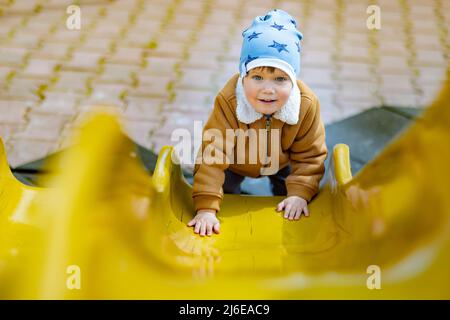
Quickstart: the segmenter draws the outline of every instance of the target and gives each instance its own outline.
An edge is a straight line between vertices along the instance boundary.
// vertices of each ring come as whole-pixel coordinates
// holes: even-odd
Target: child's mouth
[[[263,103],[268,104],[275,102],[277,100],[269,100],[259,99],[259,101]]]

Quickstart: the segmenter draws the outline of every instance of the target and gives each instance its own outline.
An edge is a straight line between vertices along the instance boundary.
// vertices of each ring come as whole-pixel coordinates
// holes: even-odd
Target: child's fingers
[[[287,204],[285,208],[284,218],[288,218],[291,210],[292,209],[292,205],[291,204]]]
[[[290,220],[294,220],[294,218],[298,209],[294,207],[292,208],[290,209],[292,210],[290,210],[288,219]]]
[[[201,224],[200,231],[200,235],[203,236],[205,235],[206,231],[206,222],[203,221]]]
[[[193,220],[189,221],[187,225],[190,227],[194,225],[196,220],[194,219],[196,218],[192,219]]]
[[[282,200],[279,204],[278,202],[277,209],[275,210],[279,211],[283,210],[283,209],[285,205],[284,199],[283,202]]]
[[[295,214],[294,216],[294,220],[299,220],[301,215],[302,210],[301,209],[297,209]]]
[[[199,233],[200,232],[201,222],[202,221],[196,221],[195,228],[194,226],[194,231],[195,233]]]
[[[215,223],[213,228],[216,233],[220,233],[220,224],[219,223]]]
[[[207,235],[210,236],[212,235],[212,227],[213,227],[211,223],[207,223],[206,228]]]
[[[307,206],[306,205],[303,209],[304,215],[307,217],[309,217],[309,211]]]

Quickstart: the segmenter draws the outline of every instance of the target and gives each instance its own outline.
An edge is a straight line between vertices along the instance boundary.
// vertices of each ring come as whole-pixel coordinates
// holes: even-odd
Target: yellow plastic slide
[[[285,220],[274,210],[281,197],[225,195],[220,214],[221,234],[210,237],[199,237],[186,224],[193,216],[190,185],[184,180],[180,167],[171,161],[172,148],[166,147],[161,150],[153,177],[149,176],[136,156],[134,144],[122,132],[118,117],[104,112],[93,115],[71,142],[72,147],[48,165],[54,173],[45,183],[49,188],[28,187],[16,180],[10,172],[2,144],[0,153],[0,298],[63,299],[315,299],[395,299],[450,298],[450,194],[448,186],[450,179],[450,82],[448,81],[439,97],[409,129],[352,179],[349,164],[349,151],[346,145],[337,145],[330,156],[333,169],[327,185],[309,205],[311,216],[294,222]]]

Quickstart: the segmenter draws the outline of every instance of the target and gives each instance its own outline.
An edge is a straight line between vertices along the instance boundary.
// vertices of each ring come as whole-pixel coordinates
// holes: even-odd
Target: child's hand
[[[282,211],[284,208],[284,218],[291,220],[299,220],[302,212],[303,212],[306,217],[309,217],[309,212],[307,206],[307,201],[304,199],[300,197],[296,196],[291,196],[281,201],[277,206],[277,211]]]
[[[199,210],[196,215],[188,224],[189,227],[194,226],[194,233],[200,233],[200,236],[206,236],[205,235],[211,236],[213,231],[219,234],[220,223],[216,216],[215,211],[207,210]]]

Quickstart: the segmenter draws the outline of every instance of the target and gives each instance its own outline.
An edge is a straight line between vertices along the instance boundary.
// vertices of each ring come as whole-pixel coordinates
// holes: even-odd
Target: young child
[[[244,39],[240,59],[239,74],[234,75],[216,97],[213,110],[203,130],[203,140],[199,155],[204,157],[206,151],[214,150],[215,155],[224,154],[227,160],[212,162],[204,158],[202,162],[196,164],[194,171],[193,198],[196,215],[187,225],[194,226],[195,233],[211,236],[213,232],[219,233],[219,221],[216,216],[219,211],[223,193],[240,193],[240,185],[245,176],[254,177],[268,175],[274,195],[283,195],[287,197],[277,205],[276,211],[284,211],[284,218],[291,220],[298,220],[301,214],[309,216],[307,204],[318,191],[320,180],[324,173],[324,162],[327,155],[324,126],[320,116],[320,108],[318,99],[311,89],[303,82],[297,79],[300,69],[300,42],[302,35],[297,29],[296,20],[283,10],[275,9],[262,16],[255,17],[251,26],[242,33]],[[215,137],[211,142],[211,132],[225,136],[230,129],[235,129],[239,133],[255,130],[259,133],[253,143],[249,143],[239,150],[238,138],[227,139]],[[252,154],[256,151],[258,156],[256,162]],[[248,134],[244,137],[249,139],[256,136]],[[269,169],[269,157],[272,164]]]

